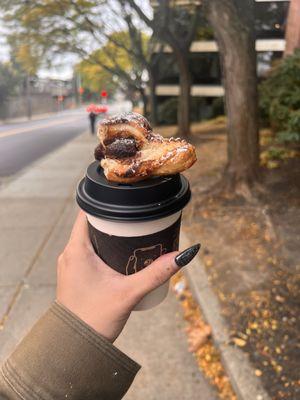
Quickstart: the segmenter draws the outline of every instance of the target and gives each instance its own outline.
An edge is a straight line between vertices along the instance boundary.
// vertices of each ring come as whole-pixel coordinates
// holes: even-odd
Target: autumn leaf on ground
[[[243,339],[235,337],[236,338],[233,338],[234,343],[238,346],[240,347],[244,347],[245,346],[247,342]]]
[[[211,328],[209,325],[205,325],[201,327],[197,326],[194,326],[190,327],[186,330],[188,334],[188,341],[189,345],[188,350],[191,352],[196,352],[202,345],[206,343],[211,334]]]

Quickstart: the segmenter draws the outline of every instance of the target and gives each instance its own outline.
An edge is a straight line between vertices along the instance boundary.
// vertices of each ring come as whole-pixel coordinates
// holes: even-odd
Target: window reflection
[[[266,38],[284,38],[285,27],[286,23],[287,15],[288,11],[289,1],[282,1],[278,2],[274,1],[275,2],[256,2],[255,7],[255,25],[256,37],[261,39]]]

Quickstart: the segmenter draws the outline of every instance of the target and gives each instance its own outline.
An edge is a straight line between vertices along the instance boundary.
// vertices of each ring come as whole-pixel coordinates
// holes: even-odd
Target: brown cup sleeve
[[[129,237],[121,237],[107,234],[98,230],[92,225],[88,223],[90,238],[96,253],[102,260],[112,268],[121,273],[127,275],[137,272],[147,266],[157,258],[163,254],[173,251],[178,250],[179,244],[179,237],[181,220],[181,216],[175,223],[163,230],[149,235]]]

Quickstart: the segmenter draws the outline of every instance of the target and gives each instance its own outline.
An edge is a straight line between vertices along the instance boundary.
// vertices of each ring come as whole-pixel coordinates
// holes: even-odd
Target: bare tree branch
[[[142,10],[136,3],[135,0],[126,0],[129,5],[134,9],[137,14],[149,27],[153,29],[154,28],[154,24],[153,20],[150,19]],[[123,0],[123,4],[124,2],[124,0]]]

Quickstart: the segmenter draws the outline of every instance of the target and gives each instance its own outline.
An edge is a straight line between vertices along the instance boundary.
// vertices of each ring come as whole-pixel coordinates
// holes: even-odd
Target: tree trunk
[[[148,103],[148,99],[144,89],[142,88],[141,87],[140,92],[143,104],[143,114],[146,118],[147,116],[148,111],[147,109]]]
[[[287,56],[293,54],[294,50],[300,47],[300,4],[299,0],[291,0],[290,4],[289,9],[285,39],[286,39],[286,44],[285,51],[284,55]]]
[[[177,60],[179,71],[179,81],[180,91],[178,99],[178,109],[177,113],[178,125],[178,131],[179,135],[185,137],[189,136],[190,132],[190,119],[191,89],[191,76],[189,68],[188,57],[188,51],[185,55],[182,51],[174,51]]]
[[[150,111],[150,120],[152,125],[155,126],[158,124],[157,107],[157,99],[155,91],[156,91],[156,81],[154,77],[149,74],[149,91]]]
[[[227,166],[225,172],[225,180],[231,190],[236,190],[240,187],[248,187],[256,181],[258,176],[259,160],[258,114],[257,103],[258,99],[257,90],[256,62],[255,39],[252,25],[245,19],[250,17],[252,0],[244,0],[237,5],[236,0],[206,0],[206,6],[207,16],[214,30],[219,49],[225,92],[225,101],[228,120],[228,145],[227,149],[228,157]],[[242,11],[237,8],[240,6],[247,10],[247,16],[242,16]]]

